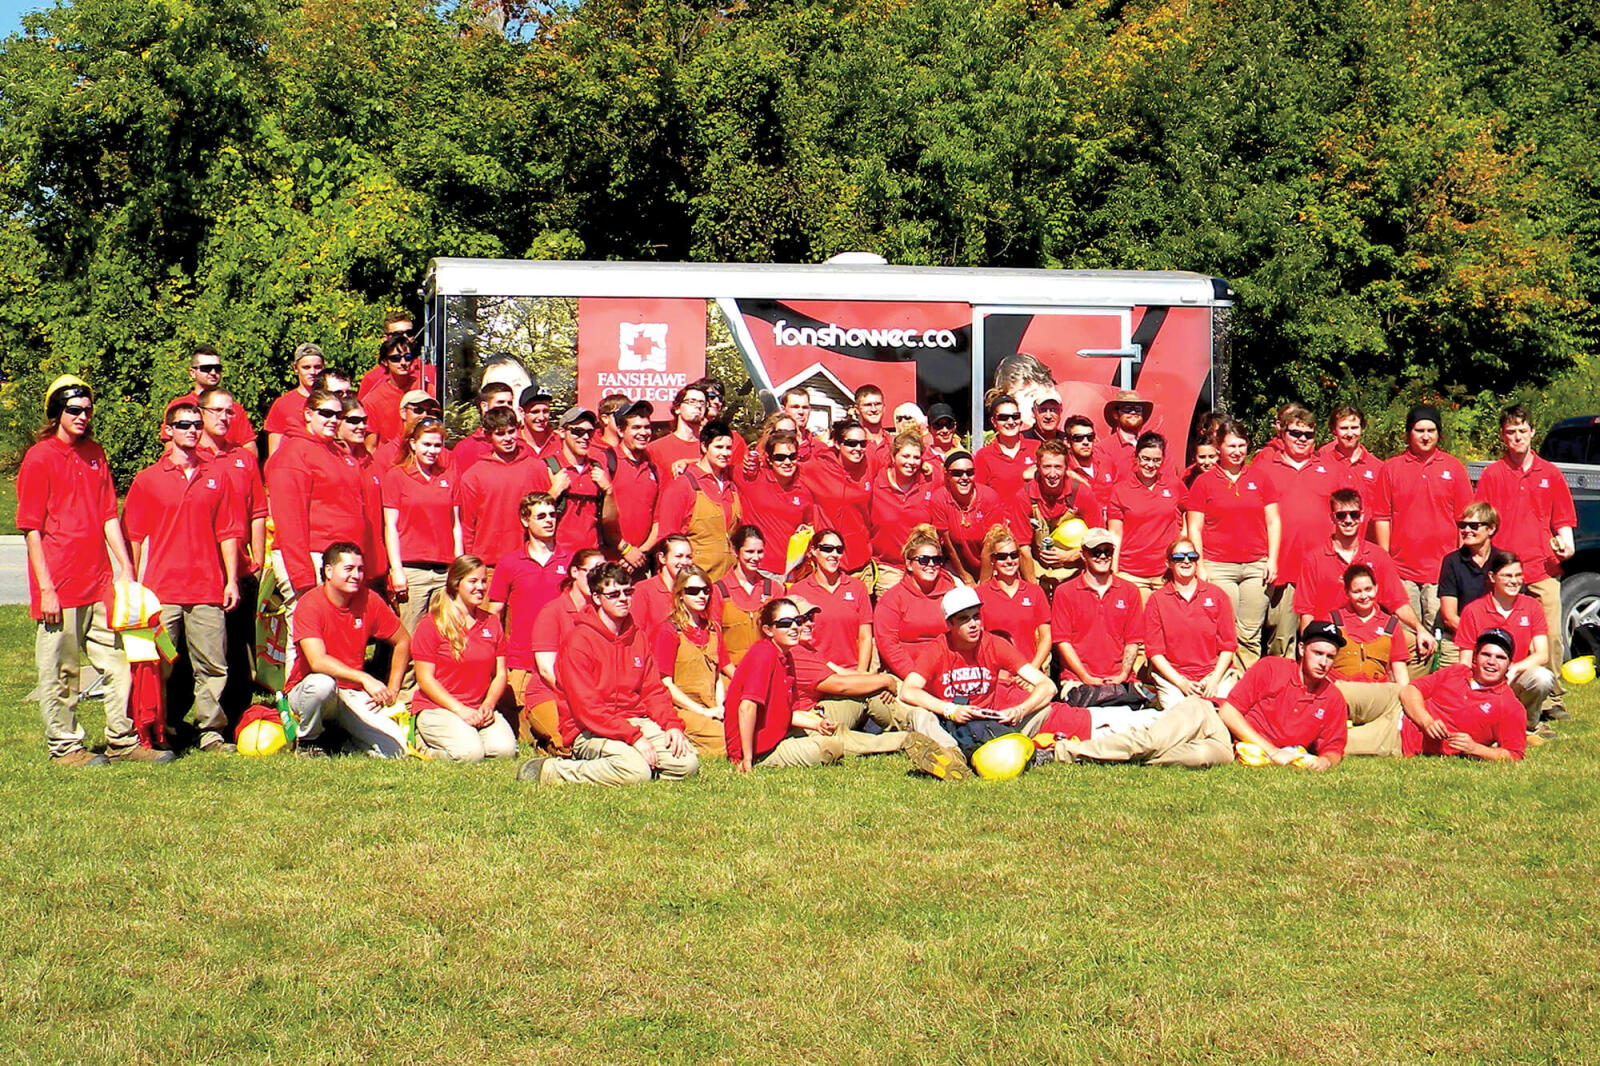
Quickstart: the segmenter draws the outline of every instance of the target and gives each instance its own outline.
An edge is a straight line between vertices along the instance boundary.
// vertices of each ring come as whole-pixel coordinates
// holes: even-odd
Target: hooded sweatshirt
[[[655,663],[650,638],[629,620],[620,633],[613,633],[597,613],[587,612],[579,616],[556,664],[558,710],[563,741],[570,745],[582,730],[595,736],[633,744],[644,734],[628,719],[648,717],[664,730],[683,729],[684,724],[672,704]]]

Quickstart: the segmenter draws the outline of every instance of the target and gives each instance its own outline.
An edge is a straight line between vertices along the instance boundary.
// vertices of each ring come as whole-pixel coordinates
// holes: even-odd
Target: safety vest
[[[1348,630],[1342,622],[1339,610],[1330,612],[1330,619],[1346,636],[1346,645],[1338,650],[1330,667],[1330,672],[1351,680],[1384,681],[1389,679],[1393,648],[1392,636],[1401,623],[1393,613],[1388,616],[1371,641],[1362,644],[1351,639]]]
[[[771,579],[763,577],[761,583],[761,598],[754,610],[745,610],[735,603],[726,581],[720,579],[715,583],[722,601],[722,640],[728,654],[730,665],[736,666],[751,646],[760,638],[759,615],[762,607],[782,590]]]

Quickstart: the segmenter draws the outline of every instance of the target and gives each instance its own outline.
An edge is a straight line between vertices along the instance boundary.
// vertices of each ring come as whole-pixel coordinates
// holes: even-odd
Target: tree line
[[[1260,424],[1281,399],[1362,403],[1381,443],[1396,438],[1405,405],[1429,397],[1468,448],[1493,430],[1490,408],[1512,394],[1548,417],[1600,408],[1593,370],[1600,274],[1600,46],[1596,0],[1446,0],[1392,3],[1321,0],[768,0],[715,5],[684,0],[588,0],[577,7],[425,0],[73,0],[27,18],[0,46],[0,439],[16,453],[37,423],[43,384],[62,371],[86,373],[101,389],[99,432],[123,477],[154,456],[152,412],[189,386],[182,369],[196,340],[217,344],[240,400],[257,414],[290,383],[287,355],[299,341],[319,342],[333,364],[368,366],[386,308],[409,305],[432,255],[815,262],[842,250],[870,250],[903,264],[1198,270],[1228,278],[1237,290],[1232,408]]]

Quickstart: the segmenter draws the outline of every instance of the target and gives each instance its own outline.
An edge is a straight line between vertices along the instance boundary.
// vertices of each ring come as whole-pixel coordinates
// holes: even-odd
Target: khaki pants
[[[1117,576],[1135,586],[1139,592],[1142,606],[1147,604],[1150,596],[1162,587],[1165,581],[1164,575],[1157,575],[1150,577],[1139,576],[1123,572],[1118,572]]]
[[[289,705],[299,718],[299,736],[306,741],[314,740],[323,733],[325,721],[336,721],[362,751],[374,757],[397,758],[406,755],[408,748],[406,733],[390,714],[390,708],[381,708],[364,690],[339,688],[331,676],[311,673],[295,685],[288,695]]]
[[[1439,621],[1439,600],[1437,592],[1437,584],[1424,584],[1402,579],[1408,599],[1420,622],[1422,631],[1432,633]],[[1414,635],[1412,639],[1413,650],[1412,652],[1413,680],[1429,672],[1426,668],[1427,661],[1418,652]]]
[[[1236,657],[1242,669],[1246,669],[1260,658],[1261,636],[1263,624],[1269,605],[1267,590],[1264,581],[1266,563],[1262,561],[1241,563],[1206,562],[1206,580],[1218,585],[1227,596],[1234,610],[1238,647]]]
[[[1401,720],[1403,713],[1399,699],[1402,686],[1391,682],[1364,682],[1338,681],[1334,685],[1346,701],[1350,726],[1347,738],[1346,755],[1397,757],[1401,755]]]
[[[1298,634],[1298,616],[1293,608],[1295,585],[1287,583],[1271,588],[1269,599],[1268,624],[1271,630],[1267,648],[1267,655],[1294,658]]]
[[[1078,758],[1099,762],[1141,762],[1147,765],[1177,765],[1196,769],[1230,763],[1233,758],[1232,737],[1210,702],[1198,697],[1191,697],[1176,704],[1147,726],[1139,726],[1120,732],[1103,732],[1089,740],[1076,743],[1073,749]]]
[[[228,721],[222,705],[222,695],[228,680],[226,619],[220,605],[166,605],[160,612],[162,624],[175,642],[182,640],[192,667],[194,703],[193,711],[202,744],[212,740],[227,740]]]
[[[573,746],[573,758],[552,758],[542,766],[541,780],[572,784],[590,784],[606,786],[621,786],[648,782],[654,774],[664,780],[682,780],[695,775],[699,768],[699,757],[692,751],[684,756],[673,756],[667,749],[666,733],[650,718],[634,718],[629,721],[638,728],[656,750],[657,764],[653,771],[642,754],[631,744],[618,740],[603,738],[585,732],[580,734]]]
[[[1548,577],[1524,586],[1524,592],[1538,599],[1543,609],[1548,629],[1549,661],[1556,670],[1565,660],[1566,650],[1559,577]],[[1546,708],[1562,706],[1564,690],[1557,672],[1552,688],[1543,701]]]
[[[942,747],[957,747],[957,743],[943,727],[938,716],[924,709],[912,707],[885,694],[878,694],[865,701],[851,698],[831,698],[820,701],[815,708],[816,712],[844,730],[855,731],[862,722],[869,718],[885,730],[888,736],[890,731],[899,733],[914,732],[925,734]],[[898,745],[884,750],[899,750],[904,744],[903,734]],[[862,754],[846,750],[846,754]]]
[[[1152,668],[1150,674],[1156,697],[1155,701],[1158,708],[1167,711],[1187,699],[1194,698],[1185,695],[1179,688]],[[1218,683],[1216,694],[1219,698],[1225,698],[1240,678],[1241,674],[1230,668]]]
[[[905,569],[878,562],[873,567],[872,581],[868,585],[868,589],[875,601],[885,593],[903,580],[905,576]]]
[[[85,734],[75,713],[80,697],[80,668],[84,658],[105,677],[106,745],[110,751],[128,750],[139,744],[128,710],[131,676],[120,638],[109,629],[103,603],[62,609],[62,621],[55,625],[37,624],[35,650],[38,685],[36,692],[50,757],[69,754],[84,747]]]
[[[418,624],[430,605],[433,594],[445,588],[447,573],[435,571],[407,565],[402,568],[407,584],[407,601],[397,604],[399,617],[409,632],[414,633]]]
[[[1548,698],[1556,688],[1556,675],[1547,667],[1535,667],[1520,674],[1512,684],[1512,689],[1527,710],[1527,728],[1530,732],[1536,729],[1542,716],[1541,712]]]
[[[469,725],[455,712],[439,708],[428,708],[417,715],[418,736],[444,761],[471,763],[488,758],[514,758],[517,753],[517,741],[509,722],[497,711],[489,725],[480,728]]]
[[[722,720],[679,707],[677,711],[684,723],[686,735],[694,746],[696,752],[702,760],[726,757],[726,739]]]
[[[766,768],[803,768],[837,763],[845,755],[845,742],[842,735],[823,736],[795,729],[765,757],[756,762],[754,766]]]

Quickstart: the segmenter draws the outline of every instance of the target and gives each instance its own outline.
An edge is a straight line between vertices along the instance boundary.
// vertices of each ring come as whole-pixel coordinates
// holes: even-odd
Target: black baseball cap
[[[519,407],[525,409],[541,402],[548,404],[553,402],[553,397],[549,392],[537,385],[530,385],[524,389],[519,399]]]
[[[1510,632],[1500,627],[1493,627],[1480,633],[1475,642],[1474,649],[1476,650],[1491,644],[1499,647],[1509,656],[1514,656],[1514,641]]]
[[[617,428],[622,428],[630,418],[643,415],[653,420],[654,406],[647,400],[636,400],[612,413],[612,418]]]
[[[1313,642],[1320,641],[1331,643],[1337,648],[1343,648],[1347,642],[1339,627],[1331,622],[1315,621],[1308,624],[1300,635],[1300,641],[1302,645],[1308,645]]]
[[[930,425],[946,419],[956,421],[956,415],[954,410],[949,404],[937,403],[930,406],[928,410],[928,420]]]

